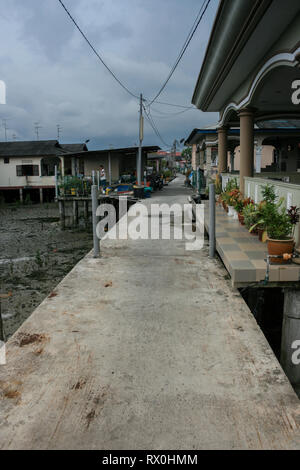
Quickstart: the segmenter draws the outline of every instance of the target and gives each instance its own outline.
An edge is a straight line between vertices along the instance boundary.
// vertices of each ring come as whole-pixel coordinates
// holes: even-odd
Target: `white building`
[[[49,140],[47,141],[34,141],[0,142],[0,193],[8,200],[18,199],[23,200],[25,195],[29,193],[32,198],[39,198],[41,202],[46,197],[53,197],[55,189],[55,165],[62,174],[72,174],[72,160],[69,153],[87,151],[86,144],[61,144],[56,140]]]

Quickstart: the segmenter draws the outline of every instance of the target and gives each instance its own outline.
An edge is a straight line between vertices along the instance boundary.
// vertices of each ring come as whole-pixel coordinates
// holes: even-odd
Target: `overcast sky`
[[[0,117],[8,119],[8,141],[15,133],[18,140],[35,139],[34,122],[40,122],[40,140],[57,138],[57,123],[62,127],[61,143],[81,142],[90,138],[89,149],[135,145],[138,138],[138,102],[124,91],[112,78],[89,48],[57,0],[0,0],[1,15],[0,20],[0,79],[7,83],[7,105],[0,105]],[[125,85],[136,94],[142,93],[149,99],[154,96],[167,76],[180,50],[202,4],[202,0],[64,0],[65,4],[106,62]],[[159,100],[184,105],[190,105],[195,84],[199,72],[219,0],[212,1],[183,59]],[[179,108],[153,104],[152,115],[165,142],[171,145],[175,138],[179,139],[187,137],[193,128],[210,125],[217,121],[217,115],[193,110],[175,116],[164,114],[178,112]],[[164,146],[146,122],[144,144]],[[0,138],[4,141],[4,131],[0,129]]]

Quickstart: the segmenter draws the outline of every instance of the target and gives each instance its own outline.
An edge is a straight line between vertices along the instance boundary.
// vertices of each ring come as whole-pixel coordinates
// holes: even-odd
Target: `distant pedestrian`
[[[104,165],[100,165],[100,186],[102,186],[104,190],[106,186],[106,175],[105,170],[103,166]]]

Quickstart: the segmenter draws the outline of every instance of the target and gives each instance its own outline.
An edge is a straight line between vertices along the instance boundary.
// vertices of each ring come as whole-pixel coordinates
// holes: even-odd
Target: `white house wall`
[[[16,169],[17,165],[39,165],[39,175],[41,175],[41,161],[45,156],[40,157],[25,157],[21,158],[13,157],[9,157],[9,163],[5,164],[3,158],[0,158],[0,188],[10,189],[21,188],[28,186],[35,187],[55,187],[55,180],[54,176],[17,176]]]

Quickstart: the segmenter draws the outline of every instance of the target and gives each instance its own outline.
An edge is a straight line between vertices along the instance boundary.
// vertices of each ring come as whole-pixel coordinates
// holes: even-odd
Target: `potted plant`
[[[238,197],[237,194],[239,193],[239,189],[238,185],[237,180],[238,179],[234,178],[230,180],[229,180],[225,188],[225,189],[221,194],[221,198],[223,207],[226,212],[228,212],[228,215],[234,215],[234,214],[232,210],[232,206],[234,205],[234,200]],[[230,214],[229,212],[230,209]]]
[[[293,205],[288,211],[283,207],[284,199],[281,199],[277,202],[278,197],[276,196],[274,186],[267,185],[263,189],[262,193],[264,198],[258,209],[258,219],[255,224],[251,227],[251,231],[255,230],[259,227],[263,226],[267,233],[267,242],[268,254],[272,256],[280,256],[293,253],[295,243],[294,238],[294,234],[296,225],[299,221],[299,209]],[[270,261],[273,264],[284,264],[285,260],[282,258],[271,258]]]
[[[238,219],[241,225],[245,225],[243,211],[245,207],[251,203],[254,204],[254,202],[249,198],[245,199],[242,198],[238,199],[235,206],[235,210],[237,211],[238,215]]]
[[[219,196],[218,202],[222,205],[222,206],[226,213],[227,211],[228,213],[227,199],[228,201],[228,194],[226,192],[222,192]]]
[[[258,234],[256,226],[259,218],[259,213],[258,213],[256,205],[252,202],[251,202],[245,206],[244,207],[243,212],[242,212],[244,220],[244,224],[251,234],[256,235]]]
[[[267,236],[268,236],[267,240],[268,254],[271,255],[281,256],[286,253],[291,254],[293,253],[294,246],[293,227],[290,216],[284,208],[280,208],[275,205],[273,209],[270,208],[270,212],[266,222]],[[283,264],[285,261],[282,259],[271,258],[271,263],[276,264]]]
[[[228,201],[229,211],[228,215],[230,216],[234,216],[232,217],[237,220],[238,218],[238,213],[235,208],[235,207],[237,203],[241,198],[241,194],[239,190],[240,189],[234,189],[230,191],[228,195]]]
[[[257,206],[256,212],[257,214],[257,221],[254,225],[250,227],[249,232],[253,233],[254,230],[258,235],[260,241],[266,241],[267,235],[266,228],[266,224],[264,214],[266,206],[266,201],[262,200]]]

